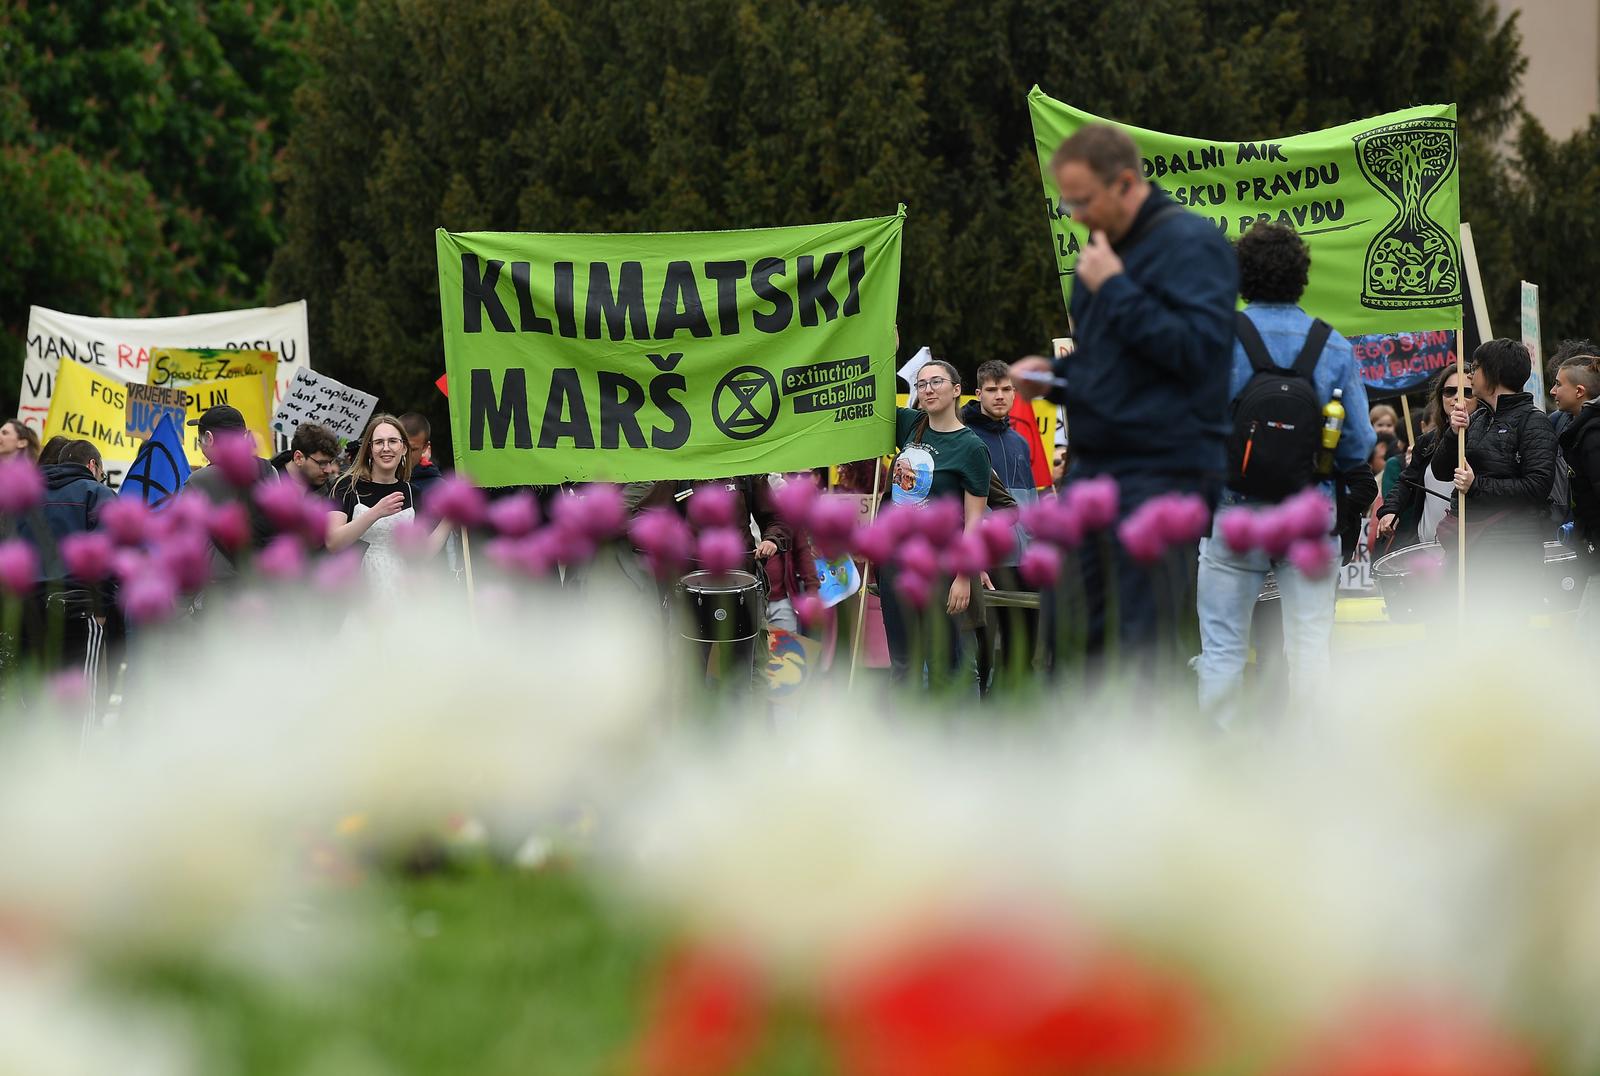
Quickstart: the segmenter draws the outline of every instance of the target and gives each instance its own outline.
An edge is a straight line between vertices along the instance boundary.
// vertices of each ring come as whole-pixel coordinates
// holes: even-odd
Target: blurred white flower
[[[12,1076],[155,1076],[189,1076],[200,1072],[189,1036],[174,1015],[114,1005],[91,994],[80,981],[58,968],[17,968],[0,964],[0,1072]]]

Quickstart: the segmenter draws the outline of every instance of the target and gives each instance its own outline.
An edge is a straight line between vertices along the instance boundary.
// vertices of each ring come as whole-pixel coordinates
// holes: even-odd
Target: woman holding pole
[[[1510,606],[1525,605],[1529,594],[1536,594],[1550,525],[1547,503],[1554,478],[1557,445],[1553,429],[1524,387],[1532,369],[1528,350],[1520,342],[1504,338],[1486,341],[1474,353],[1471,380],[1477,410],[1452,409],[1429,467],[1436,478],[1453,482],[1457,507],[1467,507],[1465,545],[1473,557],[1473,593],[1497,596]],[[1440,526],[1440,540],[1448,557],[1459,556],[1459,546],[1444,535],[1460,524],[1455,511]],[[1458,466],[1458,453],[1464,443],[1465,457]]]

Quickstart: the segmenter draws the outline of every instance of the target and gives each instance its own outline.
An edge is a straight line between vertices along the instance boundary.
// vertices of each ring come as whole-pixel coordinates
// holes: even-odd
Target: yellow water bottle
[[[1346,413],[1341,401],[1342,389],[1334,388],[1331,401],[1323,408],[1324,421],[1322,432],[1322,447],[1318,459],[1318,473],[1324,476],[1331,475],[1333,468],[1335,452],[1341,436]]]

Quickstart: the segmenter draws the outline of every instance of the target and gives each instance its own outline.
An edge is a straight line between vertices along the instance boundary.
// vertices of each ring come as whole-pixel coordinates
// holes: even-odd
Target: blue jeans
[[[1248,655],[1254,608],[1269,570],[1276,576],[1282,614],[1284,642],[1292,689],[1298,699],[1312,699],[1326,685],[1331,665],[1331,639],[1335,615],[1337,571],[1330,571],[1326,578],[1314,579],[1303,575],[1285,559],[1273,559],[1259,549],[1240,555],[1230,549],[1214,525],[1213,534],[1200,545],[1197,602],[1203,649],[1197,664],[1200,706],[1224,725],[1230,724]],[[1337,539],[1329,538],[1334,565],[1338,562]],[[1241,500],[1232,494],[1225,498],[1223,508]]]

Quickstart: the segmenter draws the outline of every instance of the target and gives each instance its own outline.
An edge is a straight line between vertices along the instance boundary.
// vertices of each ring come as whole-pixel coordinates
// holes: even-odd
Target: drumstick
[[[1448,502],[1452,500],[1452,496],[1429,488],[1422,483],[1411,479],[1407,479],[1401,478],[1403,482],[1408,485],[1421,490],[1429,495],[1435,496]]]

